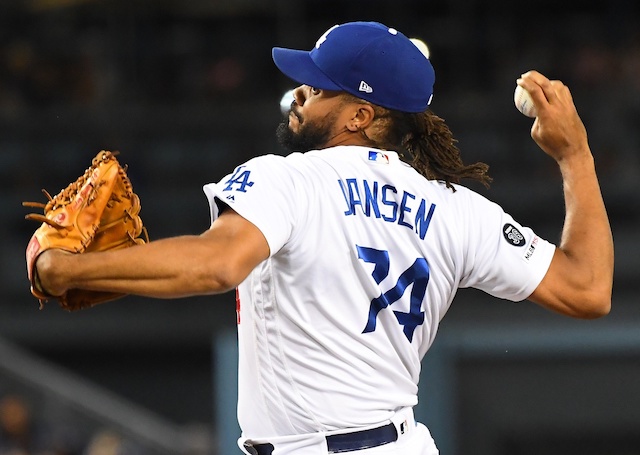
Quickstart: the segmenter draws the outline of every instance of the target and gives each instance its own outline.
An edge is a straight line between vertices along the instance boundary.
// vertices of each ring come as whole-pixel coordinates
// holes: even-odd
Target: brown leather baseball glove
[[[38,256],[48,249],[55,248],[77,254],[93,251],[100,251],[124,248],[148,242],[147,234],[140,217],[140,199],[134,192],[125,167],[121,166],[115,156],[119,153],[102,150],[93,159],[91,165],[79,178],[53,197],[47,192],[43,190],[48,199],[48,203],[23,202],[24,206],[43,208],[45,214],[27,214],[26,219],[38,221],[42,223],[33,235],[27,247],[26,254],[27,271],[32,293],[40,302],[40,308],[49,299],[56,298],[63,310],[74,311],[119,298],[126,294],[72,289],[59,296],[52,296],[41,286],[34,265]]]

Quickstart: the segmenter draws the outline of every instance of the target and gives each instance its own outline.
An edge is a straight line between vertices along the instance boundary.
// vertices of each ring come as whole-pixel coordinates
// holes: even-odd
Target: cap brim
[[[335,83],[322,72],[315,64],[308,51],[297,50],[275,47],[272,50],[272,57],[275,64],[282,73],[293,80],[301,84],[308,85],[319,89],[328,90],[342,90],[342,88]]]

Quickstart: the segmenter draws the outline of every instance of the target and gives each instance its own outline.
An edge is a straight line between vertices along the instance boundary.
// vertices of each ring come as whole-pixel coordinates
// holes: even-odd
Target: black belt
[[[328,453],[341,453],[359,450],[376,447],[396,441],[398,437],[397,431],[393,423],[381,427],[365,430],[341,434],[328,435],[326,437]],[[273,445],[269,443],[254,444],[246,443],[243,446],[253,455],[271,455],[274,449]]]

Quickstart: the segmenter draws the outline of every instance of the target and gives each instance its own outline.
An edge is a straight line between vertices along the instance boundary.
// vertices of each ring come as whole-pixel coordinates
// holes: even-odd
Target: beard
[[[323,148],[329,141],[332,137],[332,132],[337,114],[333,112],[318,120],[309,120],[294,112],[299,121],[299,129],[296,133],[289,127],[288,116],[279,124],[276,130],[276,136],[279,143],[291,152],[306,152]]]

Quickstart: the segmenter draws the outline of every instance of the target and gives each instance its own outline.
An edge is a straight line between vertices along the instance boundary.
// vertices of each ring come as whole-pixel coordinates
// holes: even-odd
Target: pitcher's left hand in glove
[[[60,249],[73,254],[123,248],[147,242],[146,230],[139,215],[140,209],[140,199],[134,192],[125,168],[121,166],[116,158],[117,152],[103,151],[98,153],[85,173],[54,197],[43,191],[49,200],[47,204],[28,202],[22,204],[26,206],[44,208],[44,214],[30,214],[25,217],[42,223],[31,238],[26,251],[27,272],[31,285],[31,292],[42,304],[49,299],[56,298],[63,309],[74,311],[125,296],[125,294],[75,289],[70,289],[62,295],[56,296],[51,295],[41,286],[35,266],[36,260],[41,253],[52,248]],[[144,232],[145,238],[140,237]]]

